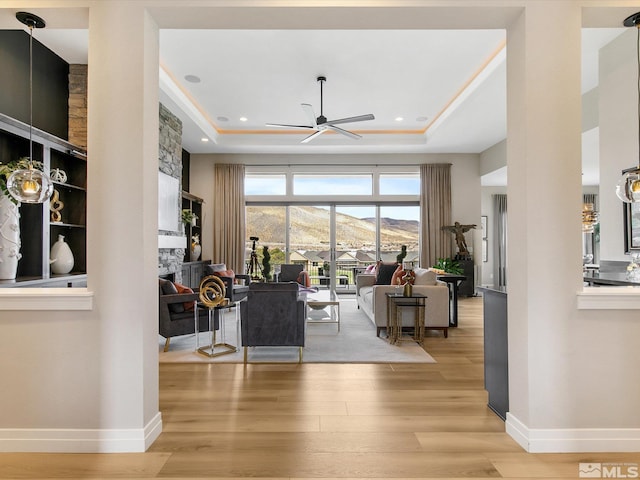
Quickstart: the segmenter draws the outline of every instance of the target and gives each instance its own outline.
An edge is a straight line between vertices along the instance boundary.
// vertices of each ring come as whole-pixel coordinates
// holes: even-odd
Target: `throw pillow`
[[[389,264],[380,262],[379,261],[376,270],[377,271],[375,285],[390,285],[392,280],[393,275],[398,266],[396,263]]]
[[[400,264],[393,275],[392,282],[393,285],[404,285],[405,281],[404,277],[407,273]],[[409,283],[414,285],[416,280],[415,271],[409,275]]]
[[[174,284],[178,294],[187,293],[194,293],[194,291],[190,288],[178,283]],[[194,309],[194,305],[195,301],[188,301],[190,302],[185,302],[183,303],[184,309],[184,311],[193,311]]]
[[[303,270],[298,276],[296,281],[301,285],[302,285],[306,287],[310,287],[311,286],[310,277],[307,271]]]
[[[367,266],[364,272],[366,274],[375,274],[376,272],[376,265],[374,264],[372,264]]]
[[[233,270],[229,269],[227,270],[222,270],[214,271],[214,275],[216,275],[222,277],[227,277],[232,279],[233,281],[235,278],[235,273]]]
[[[161,280],[161,285],[162,291],[164,295],[173,295],[178,294],[178,290],[172,281]],[[172,303],[168,305],[170,312],[175,313],[184,313],[184,308],[183,304],[179,303]]]
[[[437,273],[429,269],[419,268],[415,268],[414,271],[415,277],[415,281],[414,285],[437,285],[437,279],[436,277]]]
[[[392,276],[391,285],[403,285],[402,278],[404,275],[405,271],[403,269],[401,265],[398,265]]]
[[[218,264],[209,264],[205,266],[205,274],[208,275],[212,275],[217,273],[215,272],[226,272],[227,268],[226,264],[222,263]]]

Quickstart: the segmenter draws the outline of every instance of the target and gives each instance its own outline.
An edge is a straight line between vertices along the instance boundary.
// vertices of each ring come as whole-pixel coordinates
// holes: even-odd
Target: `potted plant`
[[[458,262],[449,258],[439,258],[436,263],[433,267],[435,269],[442,270],[443,272],[455,275],[462,275],[463,271]]]
[[[186,224],[190,224],[195,227],[198,217],[191,209],[183,209],[181,213],[181,217],[182,221],[186,226]]]
[[[263,246],[262,271],[264,278],[267,282],[271,280],[271,266],[270,262],[271,256],[269,252],[269,246]]]

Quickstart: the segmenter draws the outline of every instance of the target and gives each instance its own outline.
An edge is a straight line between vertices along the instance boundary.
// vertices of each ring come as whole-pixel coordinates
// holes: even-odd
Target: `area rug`
[[[355,299],[348,298],[340,301],[341,325],[339,333],[335,323],[311,323],[307,325],[306,345],[303,350],[303,363],[436,363],[434,359],[420,346],[408,337],[396,345],[390,345],[382,332],[380,337],[376,337],[376,328],[366,315],[357,309]],[[243,347],[239,347],[237,352],[211,358],[195,352],[196,339],[194,334],[171,338],[169,352],[163,352],[164,339],[159,336],[159,362],[164,363],[243,363]],[[298,362],[298,347],[253,347],[248,350],[248,362]],[[226,332],[226,343],[237,346],[235,311],[224,313]],[[210,344],[211,333],[202,332],[199,339],[199,346]],[[310,311],[311,318],[323,316],[325,311]]]

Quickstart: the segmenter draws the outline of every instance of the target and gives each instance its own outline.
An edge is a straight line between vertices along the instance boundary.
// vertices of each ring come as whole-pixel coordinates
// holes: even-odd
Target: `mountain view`
[[[308,206],[290,206],[290,239],[292,250],[325,250],[329,248],[329,211],[323,208]],[[256,236],[260,238],[260,243],[275,248],[284,248],[285,236],[285,206],[249,206],[246,210],[247,237]],[[359,218],[336,212],[336,237],[339,251],[375,251],[375,218]],[[418,251],[419,221],[381,218],[381,251],[399,251],[402,245],[406,245],[409,251]]]

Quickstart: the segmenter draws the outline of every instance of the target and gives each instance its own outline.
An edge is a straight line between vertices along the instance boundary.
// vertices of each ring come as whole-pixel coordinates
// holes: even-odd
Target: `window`
[[[245,195],[286,195],[286,174],[245,174]]]
[[[420,195],[420,178],[419,174],[381,174],[379,177],[379,191],[381,195]]]
[[[306,175],[294,174],[293,179],[293,195],[311,195],[322,196],[329,195],[333,196],[338,195],[372,195],[372,175],[364,174],[324,175],[312,174]]]

